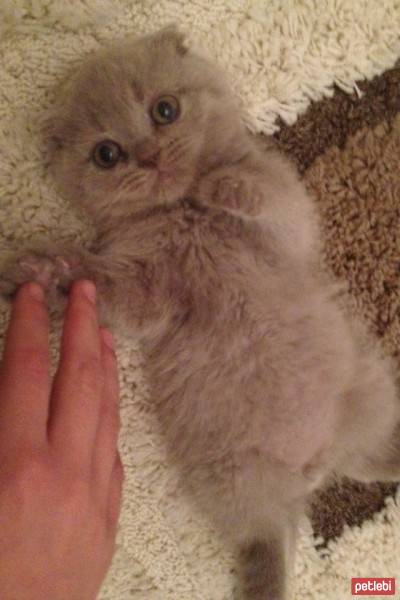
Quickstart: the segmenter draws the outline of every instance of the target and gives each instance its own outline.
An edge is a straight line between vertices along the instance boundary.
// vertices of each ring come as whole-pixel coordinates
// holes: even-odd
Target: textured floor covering
[[[371,329],[381,340],[388,353],[395,357],[399,356],[400,340],[399,320],[400,302],[400,245],[398,233],[400,220],[400,64],[371,81],[357,83],[364,96],[348,95],[337,89],[332,98],[315,104],[291,127],[283,125],[275,137],[279,145],[297,164],[319,204],[325,229],[327,260],[336,275],[349,282],[351,291]],[[366,486],[356,483],[347,483],[340,487],[336,486],[323,493],[315,504],[313,518],[315,532],[327,539],[340,535],[344,525],[360,525],[383,507],[386,496],[395,492],[397,485],[378,483]]]
[[[67,68],[100,43],[113,37],[148,31],[175,20],[226,67],[253,131],[270,133],[281,126],[279,141],[296,160],[320,206],[326,235],[327,260],[334,270],[349,281],[350,288],[369,324],[381,337],[387,351],[394,354],[398,345],[397,287],[396,266],[400,260],[396,237],[396,206],[398,202],[398,125],[394,118],[398,108],[398,72],[387,72],[360,101],[353,82],[388,71],[400,56],[400,6],[398,0],[305,0],[300,2],[245,0],[187,2],[183,0],[77,0],[68,4],[62,0],[1,0],[0,9],[0,248],[7,252],[37,236],[89,241],[91,233],[87,223],[57,196],[44,165],[38,135],[40,123],[52,101],[52,88]],[[142,375],[140,355],[128,340],[119,339],[118,349],[121,377],[122,452],[126,471],[125,495],[117,553],[101,597],[106,600],[230,600],[232,559],[206,522],[182,496],[174,472],[166,459],[162,438],[154,426],[151,404]],[[311,527],[305,522],[296,567],[294,600],[347,600],[350,576],[400,574],[400,519],[393,488],[363,488],[351,487],[330,489],[316,501],[313,520],[322,550],[317,550]],[[342,90],[326,101],[318,102],[331,93],[334,82]],[[312,108],[294,125],[295,120],[313,100]],[[6,312],[0,312],[3,330]],[[361,528],[346,526],[361,523]]]

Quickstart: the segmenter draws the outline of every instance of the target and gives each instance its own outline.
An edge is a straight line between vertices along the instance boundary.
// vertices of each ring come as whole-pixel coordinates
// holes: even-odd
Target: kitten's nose
[[[156,168],[158,165],[160,154],[160,148],[156,141],[150,140],[145,140],[139,143],[138,143],[135,149],[135,153],[137,160],[138,166],[146,168]]]

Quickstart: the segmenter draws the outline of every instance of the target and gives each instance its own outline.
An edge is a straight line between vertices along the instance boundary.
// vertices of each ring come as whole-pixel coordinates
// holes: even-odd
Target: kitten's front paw
[[[54,294],[56,290],[67,286],[71,279],[70,265],[62,257],[56,256],[48,256],[40,253],[30,252],[8,262],[0,276],[0,294],[7,299],[11,299],[14,295],[19,286],[28,281],[34,281],[39,283],[50,295]]]
[[[238,202],[238,194],[240,191],[240,183],[231,176],[218,174],[212,174],[202,180],[196,194],[197,198],[202,202],[209,205],[219,206],[230,209],[234,209],[237,208]]]
[[[198,199],[205,204],[216,206],[232,211],[240,212],[249,216],[254,216],[258,215],[261,202],[259,190],[251,183],[253,182],[238,178],[231,174],[225,173],[216,173],[203,180],[200,184],[197,195]]]

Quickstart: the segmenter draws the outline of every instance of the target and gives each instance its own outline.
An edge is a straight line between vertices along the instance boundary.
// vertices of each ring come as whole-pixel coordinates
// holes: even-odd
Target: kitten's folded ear
[[[179,27],[175,24],[172,24],[165,27],[155,34],[154,35],[154,40],[161,44],[167,44],[173,46],[177,53],[182,56],[186,54],[189,49],[187,41],[187,36],[177,28]]]

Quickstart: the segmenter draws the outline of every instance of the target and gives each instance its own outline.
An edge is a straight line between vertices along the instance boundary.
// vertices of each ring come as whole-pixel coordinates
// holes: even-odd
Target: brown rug
[[[348,282],[350,291],[369,327],[380,338],[386,352],[395,357],[400,366],[400,94],[400,61],[396,67],[371,81],[358,83],[358,91],[351,96],[337,90],[332,98],[311,105],[308,111],[291,128],[283,124],[275,138],[280,148],[296,162],[319,206],[326,243],[326,261],[335,274]],[[394,495],[398,485],[385,483],[367,485],[345,480],[341,485],[335,485],[315,497],[312,519],[315,534],[327,541],[340,536],[345,525],[360,525],[382,509],[388,496]]]

